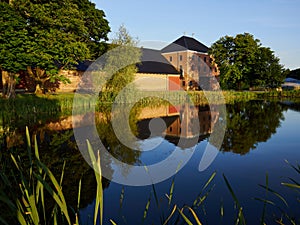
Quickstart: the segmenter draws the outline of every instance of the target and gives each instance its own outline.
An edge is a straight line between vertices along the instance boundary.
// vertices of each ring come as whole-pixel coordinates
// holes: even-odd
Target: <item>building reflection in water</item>
[[[213,131],[215,125],[219,118],[219,113],[214,105],[200,106],[191,106],[188,104],[182,104],[184,105],[172,106],[161,106],[154,108],[144,108],[141,113],[139,117],[138,128],[138,138],[143,139],[149,138],[151,134],[149,127],[150,120],[154,118],[161,118],[165,122],[166,126],[166,130],[160,133],[157,133],[156,136],[164,136],[166,140],[171,141],[169,142],[178,143],[179,138],[183,138],[187,140],[192,139],[198,138],[200,141],[209,136]]]

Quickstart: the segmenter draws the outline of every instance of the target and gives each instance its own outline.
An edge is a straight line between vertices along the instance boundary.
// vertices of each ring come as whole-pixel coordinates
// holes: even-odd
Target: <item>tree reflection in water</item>
[[[227,127],[224,139],[222,146],[221,151],[226,152],[231,152],[242,155],[246,154],[251,150],[255,149],[259,142],[266,142],[272,135],[276,133],[276,129],[280,126],[282,120],[284,120],[283,111],[288,108],[276,102],[254,101],[249,102],[239,102],[232,105],[227,105]]]

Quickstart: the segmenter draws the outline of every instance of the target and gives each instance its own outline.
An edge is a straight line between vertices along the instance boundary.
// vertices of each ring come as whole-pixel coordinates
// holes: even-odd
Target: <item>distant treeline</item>
[[[291,70],[287,75],[287,77],[296,79],[300,80],[300,68],[297,69],[293,70]]]

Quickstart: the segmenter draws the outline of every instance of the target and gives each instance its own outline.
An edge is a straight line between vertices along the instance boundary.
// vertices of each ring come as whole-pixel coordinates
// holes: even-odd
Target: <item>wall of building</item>
[[[83,71],[69,70],[64,70],[60,73],[70,80],[70,83],[67,83],[65,84],[61,82],[59,82],[59,86],[56,90],[56,92],[62,93],[65,92],[75,92],[81,79],[84,72]]]
[[[168,89],[169,91],[173,91],[180,90],[181,88],[181,81],[179,76],[177,75],[169,75],[168,78]]]
[[[167,74],[157,74],[141,73],[137,73],[136,76],[135,83],[140,90],[149,91],[159,91],[180,90],[180,82],[179,75]],[[81,81],[84,73],[83,71],[69,70],[62,70],[60,73],[68,79],[69,79],[70,83],[64,83],[60,81],[55,81],[57,82],[52,83],[48,81],[44,84],[48,92],[67,93],[75,92],[77,89],[80,82],[81,89],[82,88],[90,89],[93,85],[92,81]],[[16,87],[17,90],[21,90],[27,92],[35,92],[35,81],[24,72],[19,76],[20,80]],[[2,82],[0,82],[0,90],[2,87]]]
[[[168,89],[168,75],[166,74],[151,74],[141,73],[137,73],[136,76],[136,78],[134,82],[137,87],[139,90],[148,91],[167,91]]]
[[[201,82],[201,78],[205,83],[207,80],[207,78],[217,77],[219,75],[219,71],[217,67],[214,63],[212,58],[206,53],[201,53],[193,51],[188,50],[182,51],[166,53],[163,53],[163,56],[178,70],[182,69],[184,77],[181,84],[184,89],[197,89],[197,88]]]

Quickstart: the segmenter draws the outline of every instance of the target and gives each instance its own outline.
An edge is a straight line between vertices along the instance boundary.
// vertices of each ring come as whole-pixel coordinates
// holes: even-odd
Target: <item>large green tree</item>
[[[16,48],[12,46],[11,52],[16,52],[26,54],[26,57],[19,57],[18,60],[25,64],[27,72],[36,82],[36,92],[40,92],[45,91],[44,86],[46,81],[54,82],[55,81],[67,82],[68,80],[59,72],[63,69],[73,68],[80,61],[91,58],[91,52],[101,52],[105,51],[103,40],[107,40],[107,34],[109,31],[109,27],[103,11],[96,9],[95,4],[90,3],[88,0],[80,1],[66,0],[62,2],[57,0],[52,1],[48,0],[14,0],[10,2],[16,16],[22,18],[25,23],[26,39],[20,36],[16,38],[21,42],[26,43],[26,49]],[[4,15],[2,12],[1,16],[3,19]],[[1,32],[0,36],[4,36]]]
[[[216,63],[220,70],[220,80],[222,88],[229,89],[241,89],[245,87],[257,86],[276,87],[280,85],[283,79],[283,67],[280,65],[279,60],[270,49],[271,48],[262,47],[260,41],[254,38],[254,36],[248,33],[239,34],[234,37],[230,36],[221,37],[220,39],[213,44],[210,50],[210,54],[214,57]]]
[[[30,59],[27,66],[27,72],[36,82],[36,91],[37,93],[45,91],[44,86],[45,82],[48,81],[54,82],[55,80],[66,81],[65,77],[59,73],[60,70],[69,66],[70,65],[76,65],[78,61],[89,57],[89,51],[85,43],[80,40],[81,36],[87,33],[87,28],[84,26],[83,15],[79,10],[76,4],[74,4],[69,0],[64,1],[62,5],[60,1],[44,1],[22,0],[16,0],[12,2],[15,9],[27,22],[27,30],[30,41],[28,43],[29,49],[26,53]]]

